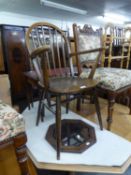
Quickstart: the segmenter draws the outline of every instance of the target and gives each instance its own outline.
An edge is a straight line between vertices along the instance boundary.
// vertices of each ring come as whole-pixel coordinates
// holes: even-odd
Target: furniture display
[[[105,50],[102,52],[106,54],[105,59],[106,61],[109,60],[108,65],[109,67],[111,64],[111,60],[116,59],[122,60],[121,64],[121,68],[103,67],[101,67],[97,68],[94,77],[94,79],[99,79],[99,83],[97,86],[97,90],[98,94],[106,94],[108,98],[108,106],[107,127],[110,131],[111,128],[113,112],[113,108],[115,101],[116,98],[119,94],[128,90],[128,95],[130,99],[131,97],[131,90],[130,92],[131,84],[131,70],[125,69],[128,68],[130,54],[131,40],[130,36],[127,38],[122,36],[117,38],[112,31],[114,31],[114,26],[112,25],[107,25],[105,28],[105,33],[108,29],[108,31],[111,31],[110,35],[105,34],[106,37],[107,35],[107,39],[103,41],[105,42],[106,40],[107,44],[104,43]],[[118,54],[122,54],[120,55],[118,55],[112,56],[112,43],[114,40],[118,39],[121,44],[122,51]],[[89,74],[89,69],[85,68],[80,74],[80,77],[86,78]],[[78,35],[77,28],[78,28],[77,25],[73,25],[74,36],[77,35]],[[98,63],[102,63],[102,65],[104,65],[103,60],[103,54],[102,56],[102,60]],[[130,115],[131,113],[131,102],[129,106],[130,108]],[[85,43],[84,47],[85,49],[88,48]],[[130,29],[125,29],[125,33],[126,32]],[[127,60],[125,63],[124,59],[127,58]],[[80,65],[82,65],[80,61],[78,60]],[[78,48],[77,44],[76,46],[76,50]],[[108,56],[107,57],[107,52],[110,55]],[[85,41],[88,43],[89,41],[90,40]],[[124,64],[127,63],[127,66]],[[102,34],[101,32],[101,36],[102,38]],[[85,60],[85,62],[87,61],[89,60]],[[124,65],[124,69],[123,67]]]
[[[25,124],[23,118],[21,117],[23,116],[18,113],[11,107],[0,100],[0,173],[6,175],[29,175],[29,171],[27,163],[27,159],[26,146],[25,146],[27,139],[25,132]],[[10,168],[10,172],[9,170]]]
[[[30,65],[28,57],[28,54],[25,43],[25,34],[27,27],[20,26],[6,25],[1,25],[0,28],[0,33],[1,39],[0,37],[1,42],[0,44],[1,54],[2,59],[3,57],[3,62],[0,58],[1,61],[0,62],[1,67],[5,67],[0,69],[2,69],[1,72],[10,74],[9,75],[10,84],[11,92],[11,98],[14,105],[19,99],[20,99],[24,98],[26,95],[26,90],[25,86],[26,82],[23,72],[28,70],[30,69]]]
[[[31,60],[32,60],[33,66],[37,74],[39,80],[38,85],[42,88],[42,92],[39,104],[38,111],[38,120],[42,111],[44,115],[44,107],[46,104],[42,102],[47,98],[48,109],[51,109],[51,105],[50,96],[53,95],[56,99],[56,110],[54,111],[56,119],[56,141],[57,155],[57,159],[60,159],[60,152],[62,147],[61,142],[61,98],[63,95],[67,97],[67,101],[70,97],[70,95],[80,95],[84,92],[89,91],[94,96],[94,100],[101,130],[102,128],[102,123],[97,96],[95,92],[95,87],[99,83],[91,78],[82,79],[74,76],[74,71],[73,69],[71,57],[74,54],[70,54],[70,46],[66,37],[64,33],[56,26],[52,24],[44,22],[39,22],[41,23],[36,23],[30,26],[26,34],[26,41],[27,47],[29,51]],[[98,48],[97,49],[89,50],[85,51],[84,53],[97,52],[102,49]],[[92,74],[94,72],[91,72],[91,76]]]

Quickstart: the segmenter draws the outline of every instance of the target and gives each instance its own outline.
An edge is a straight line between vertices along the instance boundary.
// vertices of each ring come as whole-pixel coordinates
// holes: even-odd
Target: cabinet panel
[[[5,71],[4,62],[3,53],[2,44],[1,33],[1,29],[0,32],[0,72],[4,72]]]
[[[28,53],[25,44],[25,29],[22,27],[4,26],[2,28],[3,32],[2,33],[3,37],[4,53],[5,57],[4,58],[6,61],[7,67],[7,71],[8,71],[11,84],[11,94],[13,102],[16,100],[17,100],[20,98],[25,97],[25,84],[26,86],[25,78],[23,74],[23,72],[29,70],[29,64]]]

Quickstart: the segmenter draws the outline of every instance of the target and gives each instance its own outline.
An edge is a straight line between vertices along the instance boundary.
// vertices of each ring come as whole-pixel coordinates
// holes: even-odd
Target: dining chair
[[[0,100],[0,174],[8,175],[12,175],[12,173],[15,175],[31,175],[30,172],[28,164],[28,159],[26,146],[27,138],[25,131],[25,124],[21,114],[20,114],[14,110],[11,106],[8,105],[4,102]]]
[[[94,79],[99,79],[99,83],[97,86],[97,92],[101,97],[101,93],[102,94],[106,95],[108,100],[107,129],[110,130],[111,128],[113,113],[113,107],[115,103],[116,97],[123,92],[128,91],[128,95],[130,100],[129,108],[130,106],[130,115],[131,113],[131,70],[128,69],[129,62],[130,58],[131,40],[131,29],[128,28],[121,31],[119,29],[119,33],[116,32],[116,28],[113,24],[109,24],[105,26],[104,33],[102,30],[99,32],[102,39],[102,47],[104,48],[102,53],[101,60],[99,60],[99,64],[98,67],[95,72]],[[88,34],[83,38],[80,36],[84,34],[82,33],[81,35],[81,31],[85,31],[88,25],[85,25],[82,30],[75,24],[74,23],[73,28],[75,41],[75,45],[76,53],[82,46],[81,42],[85,43],[84,42],[86,43],[82,45],[85,50],[88,48],[88,44],[91,40]],[[77,57],[77,59],[82,70],[80,72],[80,76],[81,78],[85,78],[89,76],[89,69],[83,69],[83,59],[78,59]],[[119,61],[120,68],[118,68],[118,64],[117,62],[117,67],[111,67],[114,60]],[[116,47],[115,46],[116,43],[118,48],[119,46],[119,51],[116,52],[116,51],[112,49]],[[89,61],[87,60],[85,56],[84,58],[84,64]],[[98,44],[95,38],[94,43],[95,45]],[[78,42],[78,36],[82,40]],[[127,36],[126,38],[127,34],[128,32],[128,38]]]
[[[95,104],[99,122],[101,130],[103,128],[102,123],[98,100],[96,93],[95,88],[98,83],[98,81],[92,79],[93,73],[92,71],[89,79],[83,79],[79,77],[75,76],[74,68],[72,62],[72,56],[78,54],[83,54],[93,52],[98,52],[102,49],[98,47],[94,49],[90,50],[89,49],[83,53],[71,53],[70,49],[70,45],[66,36],[63,31],[56,26],[52,24],[44,22],[38,22],[30,26],[26,34],[26,42],[29,53],[31,58],[32,66],[36,72],[39,80],[38,84],[42,89],[42,91],[38,109],[38,119],[40,114],[42,110],[43,111],[45,106],[50,110],[52,105],[51,96],[55,97],[56,101],[55,107],[56,109],[54,112],[56,119],[56,141],[57,159],[60,159],[60,152],[63,147],[61,143],[61,105],[62,101],[61,98],[63,95],[67,97],[66,100],[70,100],[70,96],[76,97],[80,95],[84,92],[90,91],[94,97]],[[47,103],[43,103],[45,99],[47,99]],[[70,101],[66,101],[67,104]],[[94,72],[95,66],[93,70]]]

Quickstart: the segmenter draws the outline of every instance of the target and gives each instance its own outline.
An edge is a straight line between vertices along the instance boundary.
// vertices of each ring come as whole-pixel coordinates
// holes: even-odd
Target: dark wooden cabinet
[[[12,102],[14,103],[20,99],[20,98],[24,98],[26,94],[26,82],[23,72],[29,70],[30,68],[29,59],[27,49],[25,43],[25,37],[26,27],[20,26],[2,25],[0,26],[1,32],[2,45],[3,51],[4,65],[5,69],[5,73],[8,73],[9,75],[11,86],[11,92]]]
[[[1,31],[0,29],[0,73],[4,72],[5,69],[4,64],[3,50],[2,44]]]

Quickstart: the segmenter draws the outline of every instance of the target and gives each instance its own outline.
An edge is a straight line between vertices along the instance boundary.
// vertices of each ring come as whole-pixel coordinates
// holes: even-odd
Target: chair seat
[[[22,117],[23,116],[18,113],[11,107],[4,103],[0,100],[0,141],[3,141],[15,136],[25,131],[25,126],[24,121]]]
[[[80,78],[76,77],[78,78],[68,77],[63,77],[61,78],[54,78],[50,79],[50,86],[49,88],[50,92],[55,93],[63,94],[67,94],[74,93],[74,94],[84,90],[89,89],[94,87],[98,84],[98,80],[85,79]]]
[[[98,86],[108,90],[115,91],[127,86],[131,84],[131,70],[116,68],[97,68],[95,74],[94,79],[99,80],[99,82]],[[84,70],[81,74],[81,78],[85,78],[89,76],[90,70],[88,69],[84,69]]]

